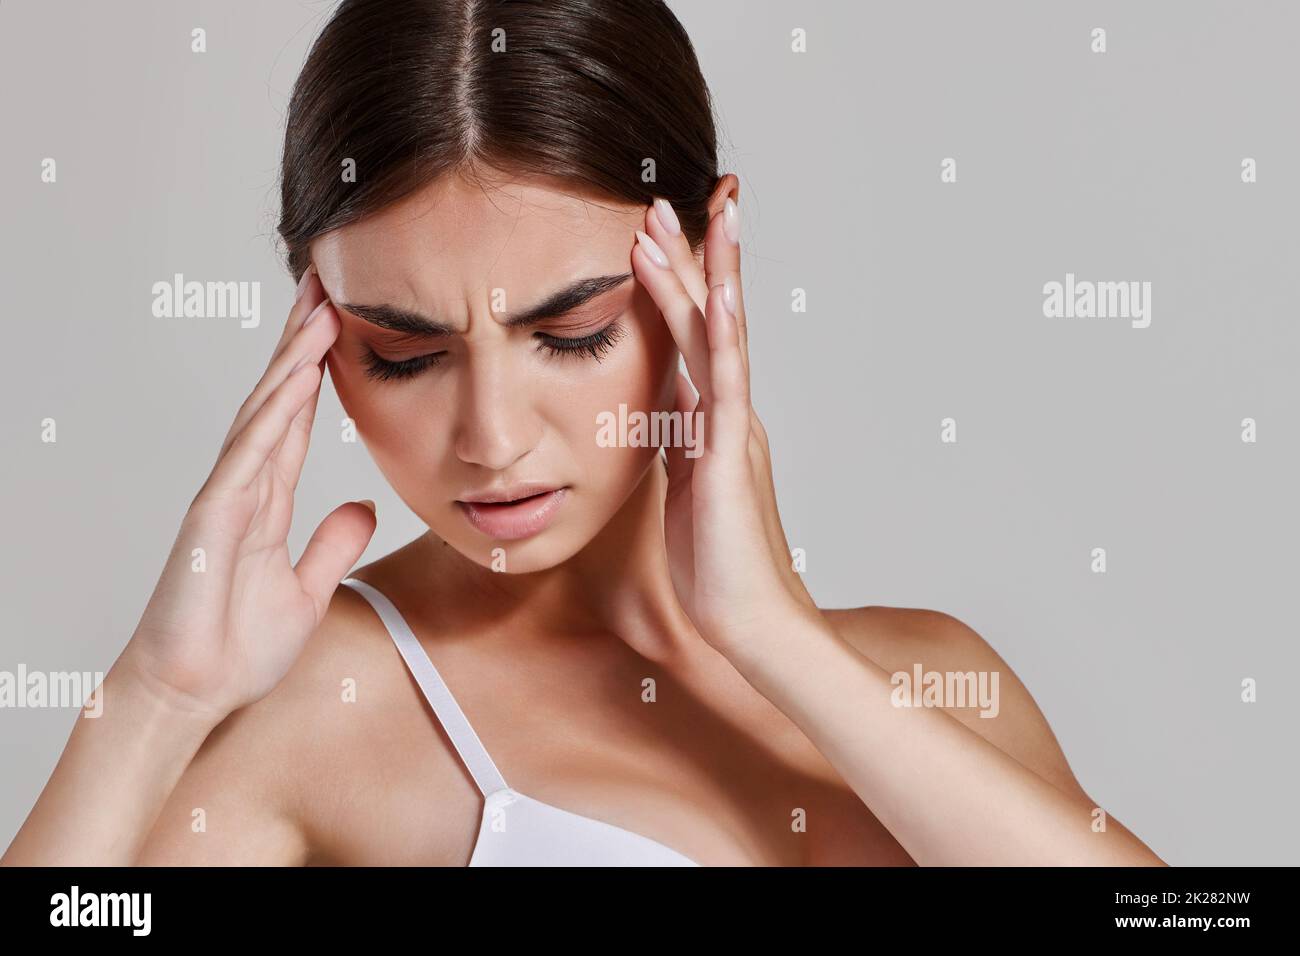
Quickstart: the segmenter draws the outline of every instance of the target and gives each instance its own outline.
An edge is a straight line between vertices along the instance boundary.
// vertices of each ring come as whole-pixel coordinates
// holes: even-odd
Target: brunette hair
[[[278,226],[288,267],[296,280],[308,266],[308,245],[315,236],[359,219],[452,172],[473,177],[482,169],[556,177],[615,199],[647,205],[659,196],[670,200],[693,249],[702,243],[708,220],[707,203],[718,179],[717,142],[712,100],[687,33],[662,0],[343,0],[312,46],[290,99],[281,167],[281,216]],[[355,162],[355,182],[344,181],[344,163]],[[648,159],[653,162],[653,180],[643,181]]]

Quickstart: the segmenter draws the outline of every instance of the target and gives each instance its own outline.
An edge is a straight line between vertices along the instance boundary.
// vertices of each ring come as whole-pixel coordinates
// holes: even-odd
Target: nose
[[[493,343],[467,358],[460,370],[456,430],[454,446],[457,457],[463,462],[495,471],[505,471],[535,448],[541,437],[541,422],[534,412],[524,375],[512,373],[509,351],[502,343]]]

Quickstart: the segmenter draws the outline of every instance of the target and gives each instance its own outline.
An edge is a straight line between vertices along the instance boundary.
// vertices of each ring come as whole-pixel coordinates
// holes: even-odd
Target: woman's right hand
[[[185,516],[163,572],[122,659],[135,677],[172,704],[219,722],[226,715],[265,696],[281,680],[323,618],[335,588],[363,553],[377,525],[372,505],[348,501],[324,517],[296,565],[291,563],[286,541],[292,518],[293,497],[308,448],[327,352],[337,337],[341,323],[314,270],[307,268],[281,338],[262,377],[237,414],[213,468]]]

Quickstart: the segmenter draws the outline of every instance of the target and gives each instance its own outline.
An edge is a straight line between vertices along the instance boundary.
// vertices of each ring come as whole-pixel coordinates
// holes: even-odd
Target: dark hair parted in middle
[[[471,177],[488,168],[510,175],[558,177],[619,200],[647,205],[658,195],[671,201],[693,249],[701,244],[708,222],[707,202],[717,182],[717,141],[711,98],[686,31],[662,0],[343,0],[314,44],[295,85],[289,107],[281,169],[281,235],[295,280],[307,269],[309,242],[320,234],[359,219],[452,172]],[[344,181],[344,162],[355,162],[355,182]],[[654,180],[643,180],[647,159],[654,162]]]

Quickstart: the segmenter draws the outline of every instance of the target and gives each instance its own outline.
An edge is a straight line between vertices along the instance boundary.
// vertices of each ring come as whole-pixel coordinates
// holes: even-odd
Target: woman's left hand
[[[744,642],[746,633],[759,626],[769,627],[793,615],[816,614],[816,606],[794,567],[777,508],[767,435],[750,402],[746,317],[740,282],[739,210],[730,196],[706,228],[702,269],[666,200],[659,199],[649,208],[632,257],[635,273],[659,307],[684,358],[691,381],[678,371],[676,410],[685,415],[698,414],[693,435],[702,436],[703,454],[689,458],[684,447],[666,447],[669,481],[666,503],[665,535],[672,580],[681,604],[703,638],[723,653]]]

